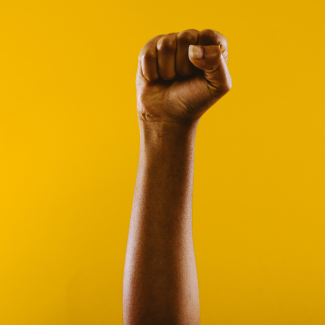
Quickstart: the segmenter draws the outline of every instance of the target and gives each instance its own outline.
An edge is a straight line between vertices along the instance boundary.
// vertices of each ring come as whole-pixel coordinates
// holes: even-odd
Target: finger
[[[177,33],[174,33],[163,36],[157,43],[158,63],[158,73],[160,77],[164,80],[170,80],[174,79],[176,75],[175,68],[175,63],[176,41],[176,37]]]
[[[159,35],[155,37],[154,37],[143,46],[138,57],[141,62],[142,70],[144,76],[147,80],[152,81],[156,80],[159,78],[157,61],[157,50],[156,50],[159,39],[163,37],[163,35]]]
[[[196,45],[198,41],[198,39],[199,31],[193,29],[189,29],[179,33],[177,36],[177,40],[176,61],[176,71],[178,75],[185,76],[189,76],[193,73],[195,69],[193,65],[190,61],[188,57],[188,49],[190,45]]]
[[[139,57],[138,59],[138,63],[136,77],[136,84],[139,85],[148,81],[146,77],[144,76],[142,66],[142,62]]]
[[[232,83],[231,79],[224,56],[222,55],[221,46],[219,45],[211,45],[207,46],[190,46],[189,51],[189,58],[193,65],[198,68],[204,71],[205,78],[213,91],[216,90],[220,93],[220,91],[225,93],[230,90]]]
[[[198,45],[220,45],[220,48],[223,55],[227,62],[228,56],[228,42],[225,36],[218,32],[210,29],[205,29],[200,32],[199,36]]]

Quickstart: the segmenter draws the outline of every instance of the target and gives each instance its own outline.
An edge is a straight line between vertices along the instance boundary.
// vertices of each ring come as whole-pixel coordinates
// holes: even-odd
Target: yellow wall
[[[199,126],[196,146],[194,204],[194,237],[200,288],[202,325],[220,324],[225,325],[325,325],[325,279],[324,132],[324,6],[322,1],[170,1],[71,1],[67,0],[33,1],[2,0],[0,6],[0,214],[0,323],[4,325],[122,325],[122,278],[128,228],[138,158],[139,140],[136,112],[135,77],[138,53],[145,42],[157,34],[175,32],[190,28],[218,30],[229,39],[229,66],[233,79],[232,91],[204,116]]]

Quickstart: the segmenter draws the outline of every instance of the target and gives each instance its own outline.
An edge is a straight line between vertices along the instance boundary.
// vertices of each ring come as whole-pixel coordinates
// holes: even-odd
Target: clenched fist
[[[168,123],[197,121],[203,113],[231,89],[231,78],[226,64],[228,55],[227,39],[218,32],[207,29],[200,32],[193,29],[182,32],[156,36],[149,41],[141,50],[138,60],[138,68],[136,80],[138,109],[139,119],[145,121],[160,121]]]

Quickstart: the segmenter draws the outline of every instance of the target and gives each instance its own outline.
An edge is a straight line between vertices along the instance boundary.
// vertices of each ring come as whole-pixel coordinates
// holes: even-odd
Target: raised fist
[[[136,80],[138,109],[139,118],[144,121],[183,122],[197,121],[203,113],[231,89],[231,78],[226,64],[228,55],[227,39],[218,32],[207,29],[200,32],[192,29],[182,32],[156,36],[142,47],[138,60],[138,68]]]

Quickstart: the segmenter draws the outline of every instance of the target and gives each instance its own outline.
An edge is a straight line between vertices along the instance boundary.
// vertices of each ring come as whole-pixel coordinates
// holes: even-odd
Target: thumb
[[[191,45],[189,48],[189,58],[193,65],[199,69],[203,70],[204,76],[207,81],[213,88],[213,90],[221,91],[226,93],[230,90],[232,83],[231,76],[230,76],[226,62],[226,60],[223,55],[221,49],[218,45],[201,46],[199,45],[195,46]]]

